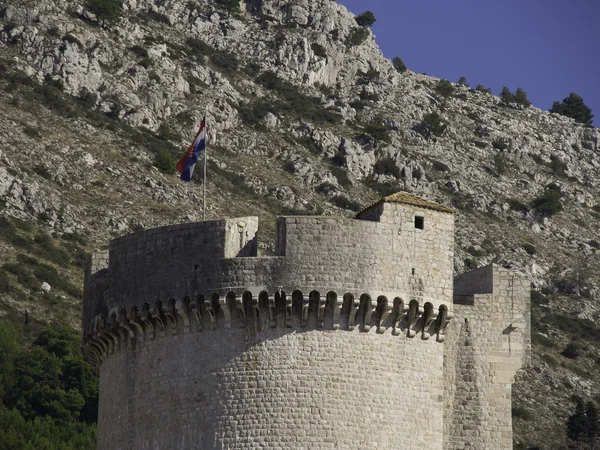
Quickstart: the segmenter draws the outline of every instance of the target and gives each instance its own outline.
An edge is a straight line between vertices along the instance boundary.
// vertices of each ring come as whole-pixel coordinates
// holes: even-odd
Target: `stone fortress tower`
[[[258,257],[256,239],[258,219],[251,217],[178,225],[139,232],[113,240],[108,252],[95,253],[87,263],[82,340],[88,358],[100,367],[99,449],[506,449],[512,448],[511,384],[516,371],[528,360],[530,347],[529,284],[523,277],[491,265],[453,279],[454,210],[403,191],[385,198],[350,219],[327,217],[281,217],[277,223],[276,256]]]

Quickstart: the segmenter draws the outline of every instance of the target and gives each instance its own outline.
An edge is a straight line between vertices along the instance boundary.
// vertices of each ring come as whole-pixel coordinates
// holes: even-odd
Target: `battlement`
[[[390,299],[383,295],[373,298],[368,294],[356,295],[352,293],[341,295],[332,291],[324,295],[316,291],[305,294],[297,290],[290,294],[280,291],[270,294],[264,290],[257,295],[247,291],[239,295],[232,291],[223,296],[216,292],[209,295],[200,295],[193,300],[188,297],[133,306],[130,310],[116,308],[107,316],[97,315],[84,331],[87,358],[98,365],[111,354],[127,344],[130,339],[144,342],[171,335],[214,330],[218,328],[246,328],[256,336],[266,338],[286,332],[298,332],[312,330],[369,332],[379,334],[390,333],[395,336],[404,335],[409,338],[419,337],[424,341],[435,335],[437,342],[444,342],[445,329],[452,317],[446,305],[434,306],[431,302],[421,303],[415,299],[408,301],[398,297]]]
[[[448,210],[431,210],[431,204],[402,204],[394,202],[372,205],[378,212],[378,217],[367,217],[369,209],[357,216],[359,220],[334,217],[280,217],[277,222],[276,257],[260,257],[257,253],[258,218],[250,217],[169,226],[130,234],[111,241],[108,252],[93,254],[86,269],[84,312],[84,344],[118,319],[136,321],[136,311],[163,323],[162,315],[176,310],[184,323],[196,320],[195,329],[206,329],[206,324],[222,315],[226,327],[247,317],[251,307],[256,317],[272,317],[277,309],[277,295],[282,296],[280,311],[287,311],[287,318],[275,323],[285,327],[294,321],[293,293],[302,292],[298,299],[298,323],[308,323],[309,311],[321,311],[316,320],[327,323],[342,320],[336,327],[342,329],[370,329],[371,323],[359,322],[366,318],[392,315],[394,302],[402,304],[407,313],[411,301],[418,305],[413,316],[420,317],[427,308],[426,322],[434,323],[440,308],[450,311],[452,299],[453,217]],[[385,298],[387,313],[377,313],[377,301]],[[316,306],[310,306],[310,295],[319,299]],[[242,299],[250,295],[249,305],[244,305]],[[268,299],[262,303],[258,300],[261,295]],[[358,301],[368,297],[368,305]],[[408,326],[414,331],[417,321]],[[337,300],[327,293],[335,293]]]

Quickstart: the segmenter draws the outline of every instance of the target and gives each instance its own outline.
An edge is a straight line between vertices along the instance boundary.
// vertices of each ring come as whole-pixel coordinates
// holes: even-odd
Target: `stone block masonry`
[[[397,193],[360,212],[355,220],[329,217],[281,217],[277,222],[276,256],[263,258],[256,253],[257,218],[251,217],[173,226],[136,233],[112,241],[108,251],[93,255],[86,266],[83,338],[87,358],[100,367],[100,398],[98,445],[100,449],[194,448],[199,449],[405,449],[512,448],[510,422],[510,385],[515,371],[527,360],[529,341],[528,283],[511,273],[495,267],[481,269],[456,280],[453,291],[453,210],[407,193]]]

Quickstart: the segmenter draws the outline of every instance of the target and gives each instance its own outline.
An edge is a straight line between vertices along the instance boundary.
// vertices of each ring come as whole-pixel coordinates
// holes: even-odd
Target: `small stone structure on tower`
[[[402,192],[383,199],[351,219],[328,217],[284,217],[278,218],[275,256],[257,256],[258,218],[251,217],[178,225],[138,232],[111,241],[109,251],[94,253],[86,266],[83,330],[86,356],[100,367],[99,449],[411,449],[512,449],[511,384],[515,373],[530,357],[529,282],[518,275],[493,265],[453,278],[454,209]]]

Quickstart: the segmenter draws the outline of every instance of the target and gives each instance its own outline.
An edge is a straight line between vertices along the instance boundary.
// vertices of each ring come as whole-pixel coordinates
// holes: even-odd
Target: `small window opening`
[[[424,228],[424,217],[419,216],[415,216],[415,228],[423,230]]]

